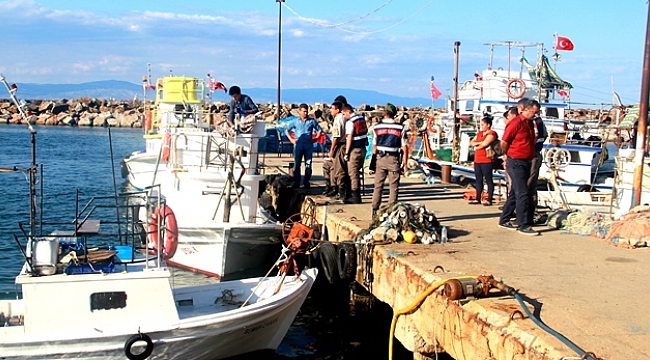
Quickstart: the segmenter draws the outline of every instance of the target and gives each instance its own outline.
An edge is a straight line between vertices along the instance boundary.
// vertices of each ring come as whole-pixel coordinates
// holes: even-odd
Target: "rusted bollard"
[[[451,169],[452,169],[451,165],[447,164],[446,165],[442,165],[441,170],[441,181],[444,183],[451,183]]]

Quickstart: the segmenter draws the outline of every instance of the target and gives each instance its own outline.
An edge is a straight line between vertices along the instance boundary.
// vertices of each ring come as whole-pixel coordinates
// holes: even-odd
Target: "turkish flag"
[[[557,36],[556,41],[556,50],[570,51],[574,50],[574,46],[570,39],[566,37],[561,36]]]
[[[435,100],[439,98],[442,94],[435,86],[433,81],[431,81],[430,87],[431,93],[431,97]]]
[[[221,89],[222,90],[225,92],[227,92],[226,88],[224,84],[211,78],[210,78],[208,86],[209,88],[209,90],[213,91]]]

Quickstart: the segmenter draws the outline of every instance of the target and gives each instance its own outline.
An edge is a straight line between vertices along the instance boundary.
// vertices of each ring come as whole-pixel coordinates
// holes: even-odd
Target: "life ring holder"
[[[524,96],[526,90],[526,86],[523,80],[516,78],[512,78],[507,82],[506,87],[506,93],[510,98],[514,99],[518,99]],[[517,90],[517,92],[513,91]]]
[[[150,240],[156,250],[160,248],[160,243],[158,235],[159,230],[158,227],[159,222],[164,225],[165,241],[162,250],[162,255],[165,260],[167,260],[173,257],[178,247],[178,227],[176,219],[172,209],[167,205],[157,206],[149,220],[150,229],[149,230]]]
[[[124,346],[124,352],[126,356],[129,360],[144,360],[148,358],[152,354],[154,346],[152,339],[147,335],[142,333],[138,333],[131,336],[126,342]],[[144,351],[138,354],[134,354],[131,350],[134,344],[139,341],[143,341],[146,343],[146,347]]]

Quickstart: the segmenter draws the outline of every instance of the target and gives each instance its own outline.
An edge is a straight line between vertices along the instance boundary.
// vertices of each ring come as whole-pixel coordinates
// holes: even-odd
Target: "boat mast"
[[[488,67],[488,70],[492,70],[493,65],[494,53],[494,44],[488,44],[490,48],[490,59]]]
[[[458,84],[459,62],[459,53],[460,41],[456,41],[454,44],[454,75],[453,82],[454,80],[453,97],[453,112],[454,120],[453,131],[452,154],[452,162],[457,164],[459,160],[460,146],[460,121],[458,107]]]

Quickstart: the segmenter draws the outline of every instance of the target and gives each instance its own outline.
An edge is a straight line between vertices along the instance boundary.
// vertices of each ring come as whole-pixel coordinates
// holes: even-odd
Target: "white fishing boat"
[[[278,256],[281,240],[281,227],[270,214],[259,206],[258,199],[265,176],[260,174],[258,163],[258,142],[264,135],[264,122],[253,119],[238,121],[234,129],[225,127],[225,123],[212,124],[211,115],[203,110],[206,106],[202,79],[183,77],[165,77],[157,80],[155,106],[145,122],[145,150],[126,157],[122,163],[122,173],[136,189],[148,189],[156,183],[160,188],[160,194],[152,194],[151,199],[161,196],[172,212],[167,214],[178,226],[177,251],[166,255],[168,264],[221,278],[234,278],[263,275]]]
[[[565,115],[572,85],[560,78],[549,64],[547,58],[544,54],[544,43],[504,41],[485,44],[490,48],[490,61],[487,68],[480,73],[475,73],[474,78],[463,82],[458,88],[458,103],[457,107],[461,120],[461,127],[474,127],[485,113],[493,116],[494,122],[492,128],[501,136],[505,127],[503,121],[502,114],[509,108],[517,105],[517,101],[523,97],[538,100],[541,106],[540,114],[549,132],[560,133],[569,133],[573,131],[566,120]],[[442,113],[440,117],[442,128],[452,129],[454,112],[452,98],[447,98],[447,113]],[[501,47],[507,48],[508,60],[504,67],[495,67],[494,62],[494,49]],[[534,67],[526,59],[525,54],[526,48],[537,48],[537,63]],[[521,53],[519,57],[520,61],[517,68],[512,68],[510,62],[512,49],[518,49]],[[449,130],[444,133],[452,134]]]
[[[542,153],[543,160],[540,169],[539,176],[543,183],[549,183],[553,171],[549,165],[549,157],[556,158],[556,165],[559,170],[559,176],[554,180],[568,191],[588,192],[593,191],[611,191],[613,183],[614,161],[610,157],[606,148],[601,147],[601,143],[587,144],[577,144],[569,143],[567,144],[545,144]],[[557,150],[562,150],[562,154],[554,155],[548,151],[557,153]]]
[[[142,255],[122,260],[116,256],[109,261],[116,263],[110,269],[97,264],[66,265],[59,263],[60,245],[71,238],[45,237],[30,240],[34,251],[15,281],[22,291],[22,299],[0,301],[0,358],[5,359],[177,359],[220,359],[257,350],[277,348],[309,292],[317,273],[315,269],[305,270],[298,276],[245,279],[173,288],[170,273],[162,261],[146,261]]]

